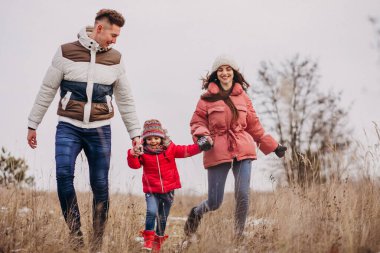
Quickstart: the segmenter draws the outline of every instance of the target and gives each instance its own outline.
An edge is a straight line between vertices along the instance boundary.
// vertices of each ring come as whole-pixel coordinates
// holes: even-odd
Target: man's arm
[[[115,83],[114,90],[115,99],[120,113],[123,121],[126,127],[130,137],[133,141],[134,139],[137,144],[140,141],[136,139],[140,134],[141,131],[136,111],[134,97],[133,99],[132,91],[131,87],[127,79],[124,66],[122,62],[120,64],[121,72],[118,78]]]
[[[56,94],[61,82],[63,78],[62,65],[62,52],[60,47],[56,53],[54,57],[51,65],[47,71],[43,80],[42,84],[38,93],[31,111],[28,118],[28,129],[27,140],[29,145],[33,149],[37,147],[37,137],[36,130],[41,122]]]

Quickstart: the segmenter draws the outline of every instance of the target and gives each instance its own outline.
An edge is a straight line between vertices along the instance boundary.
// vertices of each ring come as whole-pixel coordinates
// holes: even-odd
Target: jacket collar
[[[94,28],[93,26],[87,26],[83,28],[82,28],[78,34],[78,39],[82,46],[91,51],[92,50],[96,51],[97,52],[102,52],[107,51],[112,48],[112,46],[106,47],[108,48],[103,48],[93,39],[88,36],[92,33],[92,32]]]
[[[211,82],[208,87],[207,92],[214,95],[219,93],[220,89],[216,83],[212,82]],[[235,96],[239,95],[243,92],[243,88],[242,88],[241,84],[237,83],[235,83],[232,90],[231,95]]]

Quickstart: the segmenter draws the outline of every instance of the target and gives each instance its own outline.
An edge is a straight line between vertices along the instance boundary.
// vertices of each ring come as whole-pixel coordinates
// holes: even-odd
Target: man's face
[[[95,40],[102,48],[106,48],[112,44],[116,44],[116,40],[120,33],[121,28],[113,23],[112,25],[108,23],[103,21],[104,22],[99,22],[95,28],[96,30]]]

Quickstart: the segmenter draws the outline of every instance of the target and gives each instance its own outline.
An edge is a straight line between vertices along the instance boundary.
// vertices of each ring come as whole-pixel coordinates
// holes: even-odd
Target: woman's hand
[[[280,158],[284,157],[285,153],[285,152],[287,149],[287,147],[283,146],[280,144],[278,146],[274,151],[276,155]]]
[[[206,136],[206,137],[208,141],[211,145],[212,147],[214,143],[212,138],[210,136]]]
[[[210,150],[213,146],[213,141],[211,137],[209,136],[203,136],[199,138],[197,142],[199,146],[200,150],[205,151],[206,151]]]

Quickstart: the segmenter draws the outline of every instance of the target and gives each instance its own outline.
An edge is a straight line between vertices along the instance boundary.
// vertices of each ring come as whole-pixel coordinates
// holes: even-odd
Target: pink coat
[[[261,151],[266,155],[272,152],[277,148],[278,144],[271,135],[266,134],[253,107],[250,99],[240,84],[236,83],[233,88],[230,97],[239,113],[237,122],[231,126],[232,117],[232,113],[227,104],[222,100],[211,102],[200,99],[198,103],[190,123],[191,131],[195,141],[197,137],[210,135],[214,141],[214,145],[211,150],[204,152],[203,160],[205,168],[232,161],[235,157],[239,161],[245,159],[256,159],[256,143]],[[210,83],[208,88],[207,93],[212,94],[217,94],[220,88],[214,83]]]

